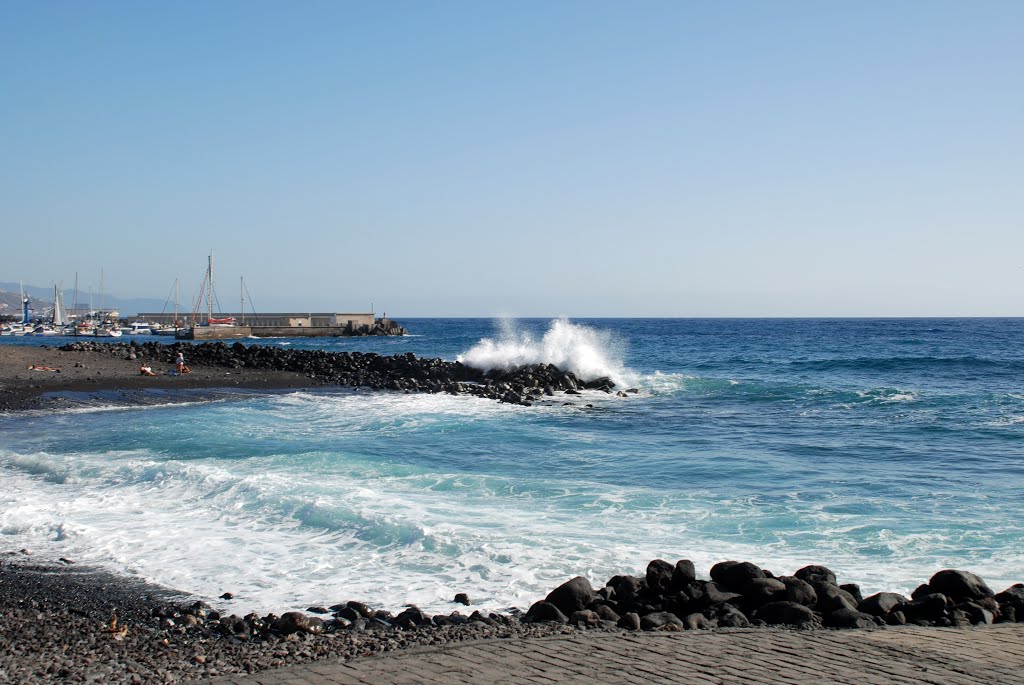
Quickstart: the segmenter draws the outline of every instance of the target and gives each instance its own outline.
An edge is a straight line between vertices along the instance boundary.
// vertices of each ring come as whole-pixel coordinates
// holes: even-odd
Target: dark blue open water
[[[866,590],[908,591],[942,567],[972,569],[999,589],[1024,578],[1024,319],[666,320],[495,321],[422,319],[402,321],[414,335],[404,338],[251,341],[261,344],[438,356],[489,365],[546,361],[589,375],[608,375],[641,393],[624,399],[595,392],[569,406],[515,407],[468,397],[341,392],[258,395],[242,400],[129,409],[96,407],[57,414],[0,416],[0,533],[6,547],[90,561],[210,597],[230,590],[251,607],[280,610],[359,597],[393,608],[409,601],[440,610],[457,590],[489,607],[526,606],[564,578],[582,573],[601,583],[616,573],[641,571],[651,558],[692,558],[700,570],[726,558],[746,559],[783,574],[809,563],[823,563]],[[1,344],[55,342],[5,338]]]

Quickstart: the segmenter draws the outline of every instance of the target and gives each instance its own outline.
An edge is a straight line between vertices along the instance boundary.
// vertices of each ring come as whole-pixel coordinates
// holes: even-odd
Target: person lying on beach
[[[27,370],[45,371],[56,372],[60,372],[60,369],[44,365],[29,365]]]
[[[157,376],[152,370],[151,366],[143,365],[140,368],[140,375],[147,376]]]

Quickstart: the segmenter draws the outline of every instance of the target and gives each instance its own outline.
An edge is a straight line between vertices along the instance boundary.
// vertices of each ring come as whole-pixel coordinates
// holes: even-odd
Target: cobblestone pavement
[[[1007,624],[982,628],[890,628],[882,630],[815,631],[749,630],[714,632],[604,634],[483,641],[395,652],[343,662],[328,660],[250,675],[222,677],[210,682],[220,685],[313,685],[318,683],[373,685],[504,683],[529,685],[619,683],[690,685],[731,684],[880,684],[894,683],[948,685],[1024,683],[1024,624]]]

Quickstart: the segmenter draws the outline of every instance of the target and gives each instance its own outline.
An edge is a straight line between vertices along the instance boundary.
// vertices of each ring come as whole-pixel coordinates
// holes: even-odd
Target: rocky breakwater
[[[612,624],[632,630],[680,630],[774,626],[801,628],[873,628],[889,625],[912,625],[946,627],[1024,621],[1024,584],[1016,584],[997,595],[978,576],[963,570],[941,570],[907,596],[887,591],[864,597],[856,584],[838,584],[836,574],[825,566],[805,566],[790,576],[778,576],[749,562],[724,561],[710,568],[710,580],[697,580],[693,563],[684,559],[673,564],[660,559],[649,563],[645,576],[615,576],[596,591],[585,577],[574,577],[531,606],[523,620],[590,625]]]
[[[381,318],[376,320],[373,326],[364,334],[371,336],[403,336],[408,335],[408,331],[402,326],[398,322],[388,319]],[[363,335],[363,333],[356,332],[352,335]]]
[[[117,343],[77,342],[66,344],[60,350],[109,354],[133,360],[145,360],[171,365],[178,352],[182,352],[191,366],[293,372],[305,375],[315,385],[398,391],[409,393],[446,393],[454,395],[472,395],[525,406],[560,396],[565,400],[583,390],[596,390],[625,396],[638,390],[616,391],[614,383],[607,377],[585,380],[549,364],[535,364],[508,370],[482,370],[435,358],[421,358],[412,353],[385,356],[373,353],[288,349],[277,347],[218,342],[195,344],[179,342],[167,345],[152,341],[142,343],[134,341]]]

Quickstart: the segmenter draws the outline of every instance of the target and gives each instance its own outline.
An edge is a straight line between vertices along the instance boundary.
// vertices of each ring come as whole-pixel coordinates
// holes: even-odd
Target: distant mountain
[[[119,311],[122,318],[133,316],[141,311],[158,312],[164,308],[165,301],[151,298],[122,298],[104,293],[103,306],[105,310],[114,309]],[[25,285],[24,290],[29,296],[33,318],[45,318],[52,316],[53,304],[53,287],[42,287]],[[21,308],[18,283],[0,282],[0,315],[19,315]],[[65,307],[70,308],[74,306],[72,302],[73,292],[65,287],[63,293]],[[79,306],[84,308],[89,306],[89,297],[87,293],[79,292]],[[98,302],[94,300],[93,305],[98,306]]]

